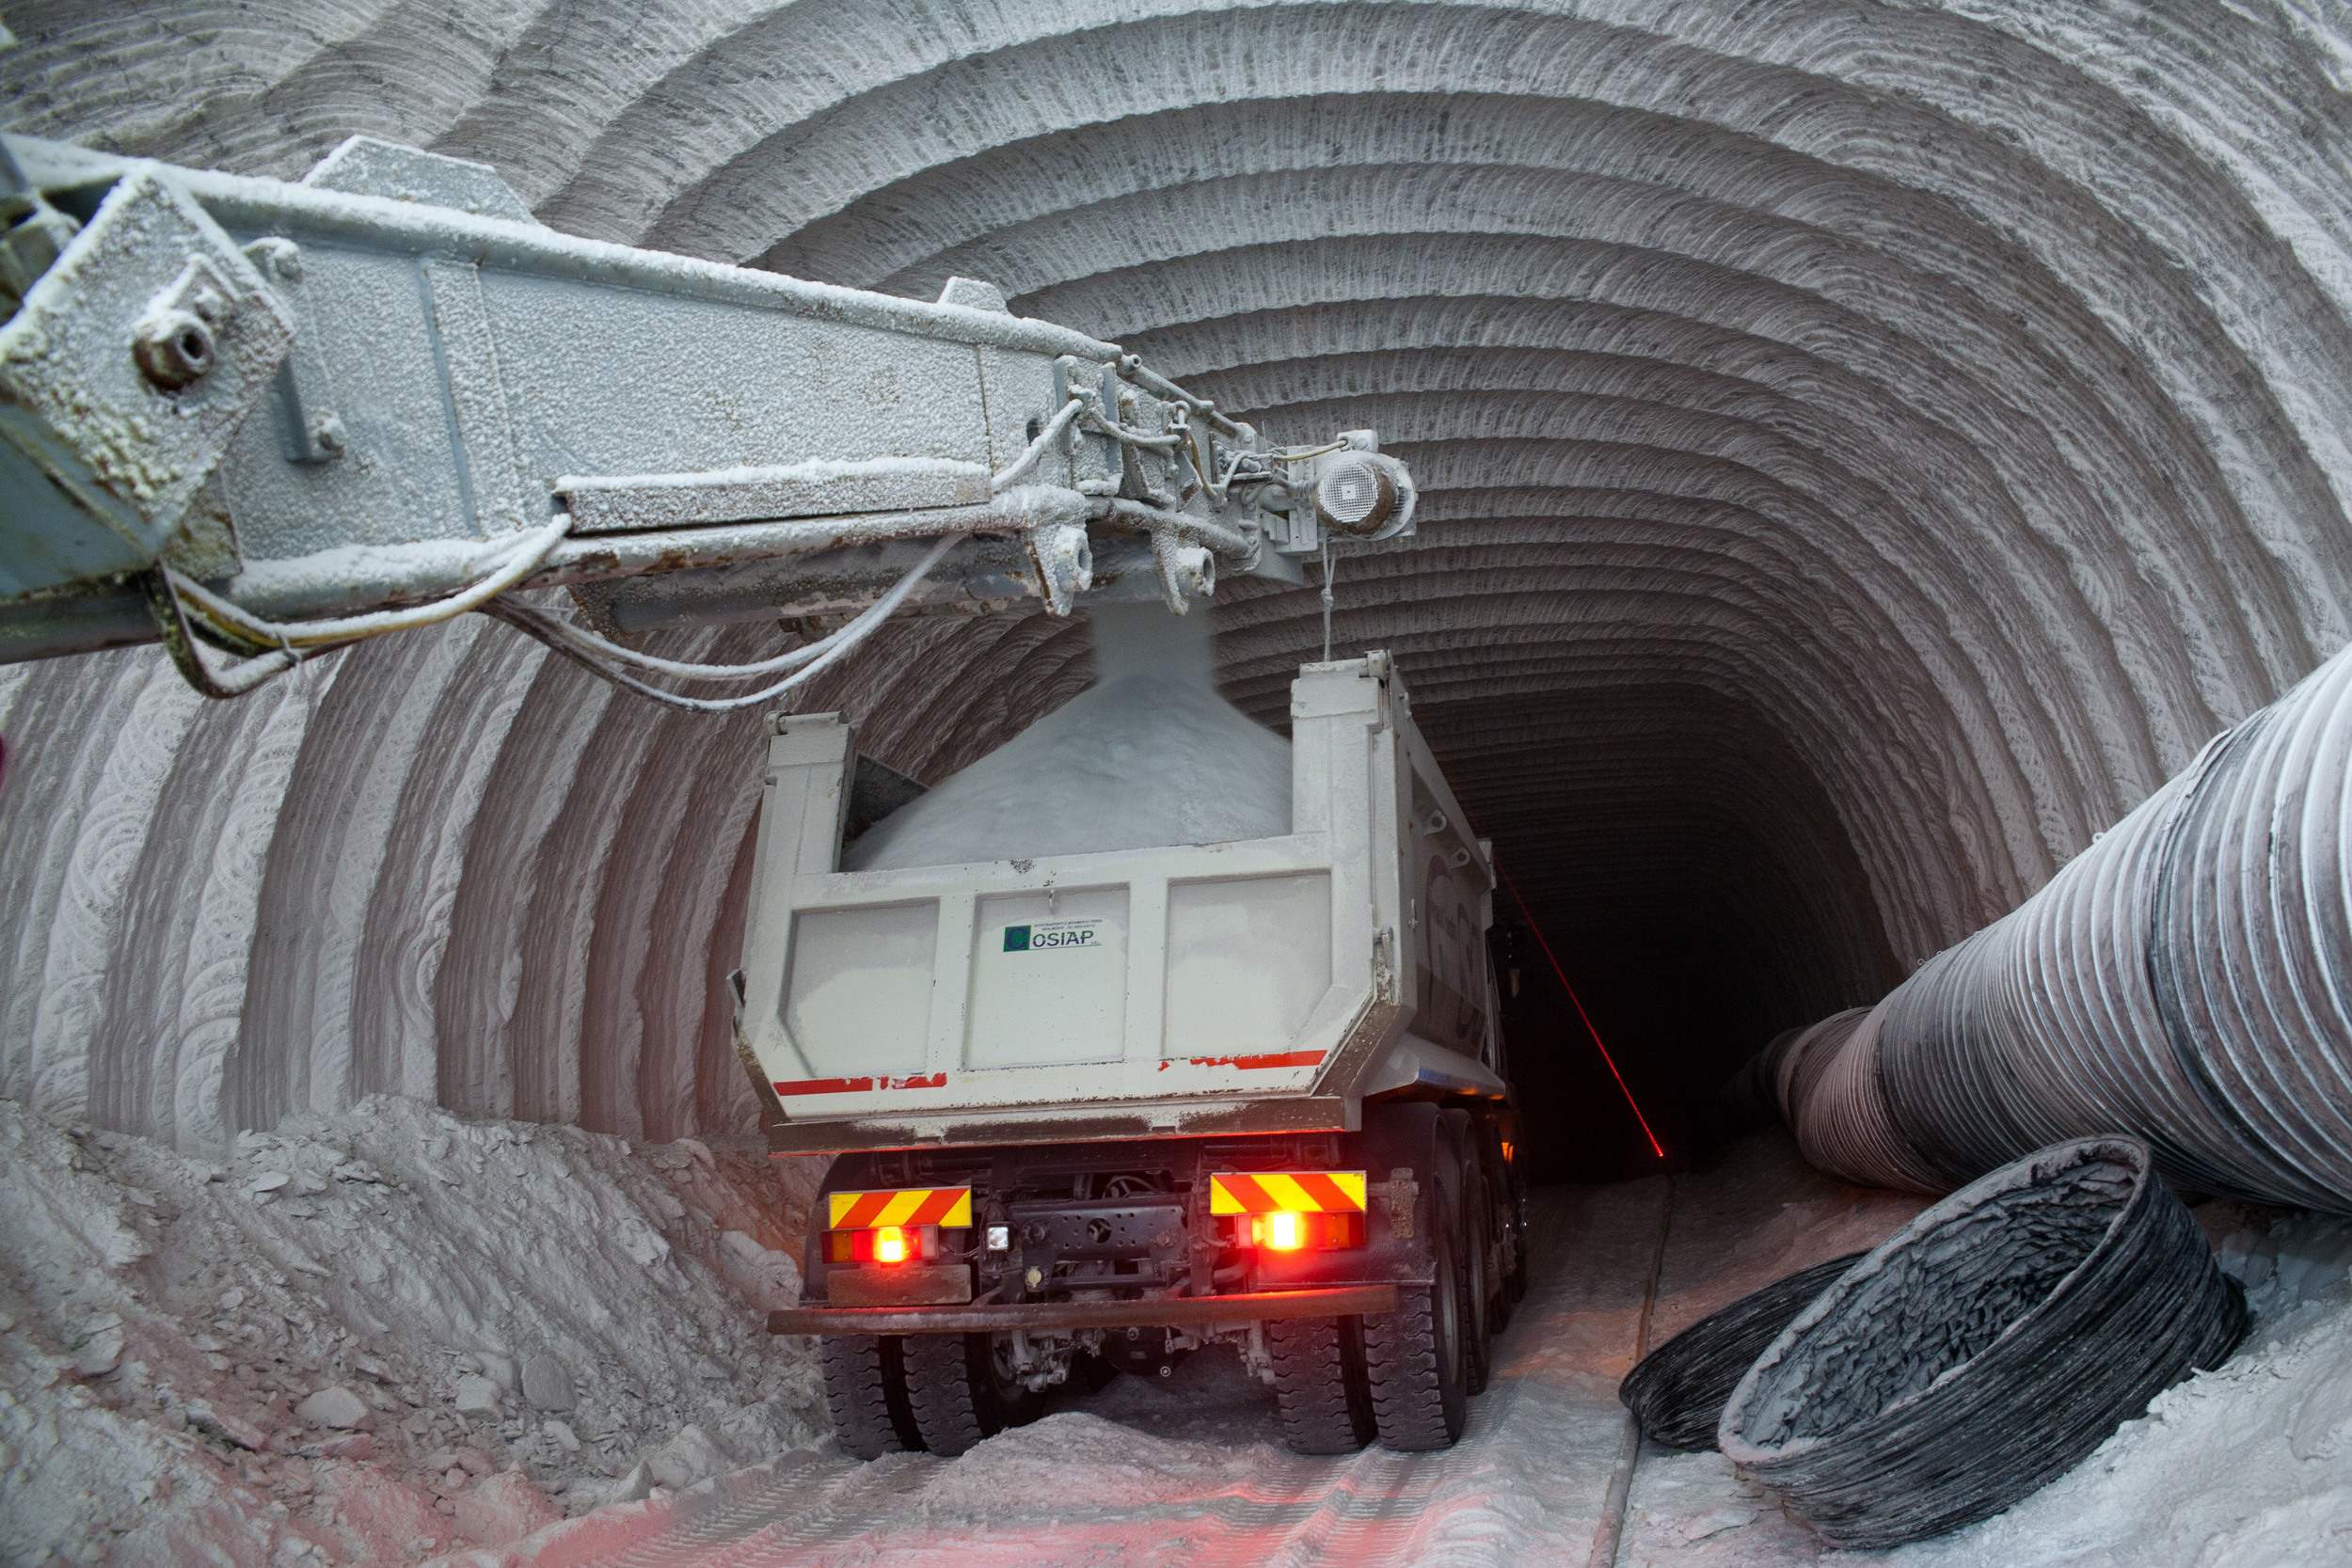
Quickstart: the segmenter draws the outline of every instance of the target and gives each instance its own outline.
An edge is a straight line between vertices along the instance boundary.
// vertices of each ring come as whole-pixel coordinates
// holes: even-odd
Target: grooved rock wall
[[[1115,339],[1286,439],[1374,425],[1424,485],[1420,540],[1342,567],[1336,647],[1393,649],[1460,790],[1549,928],[1575,945],[1654,934],[1711,944],[1757,1034],[1860,1000],[2027,894],[2228,721],[2269,701],[2351,635],[2352,8],[2332,0],[1244,5],[833,0],[135,5],[54,0],[8,8],[22,46],[0,59],[8,125],[180,161],[290,177],[361,131],[496,164],[547,222],[575,232],[918,295],[958,272],[1004,285],[1019,310]],[[611,694],[494,625],[363,646],[241,705],[206,707],[143,652],[1,673],[2,1094],[185,1142],[391,1087],[453,1106],[663,1135],[747,1120],[711,980],[732,966],[755,788],[755,722],[675,718]],[[1085,627],[1011,617],[896,626],[814,703],[861,716],[868,747],[918,777],[941,777],[1086,683]],[[1289,670],[1321,643],[1315,594],[1248,583],[1219,594],[1220,668],[1237,702],[1278,721]],[[739,626],[677,642],[749,655],[774,634]]]

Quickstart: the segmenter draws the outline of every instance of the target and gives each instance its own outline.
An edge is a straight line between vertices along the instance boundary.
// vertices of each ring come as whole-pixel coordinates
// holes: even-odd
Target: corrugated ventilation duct
[[[1872,1010],[1845,1012],[1775,1040],[1749,1070],[1752,1085],[1769,1085],[1808,1158],[1826,1171],[1867,1184],[1942,1193],[2044,1144],[2122,1131],[2149,1141],[2164,1174],[2186,1190],[2352,1213],[2352,651],[2347,649],[2275,704],[2215,737],[2186,768],[2094,842],[2013,912],[1931,958]]]

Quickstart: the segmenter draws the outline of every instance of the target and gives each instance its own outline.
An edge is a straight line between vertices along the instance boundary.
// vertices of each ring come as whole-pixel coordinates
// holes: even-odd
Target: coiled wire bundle
[[[1774,1069],[1783,1110],[1807,1157],[1822,1169],[1858,1182],[1936,1194],[2055,1139],[2124,1132],[2147,1141],[2162,1172],[2187,1190],[2352,1214],[2352,651],[2347,649],[2276,703],[2215,738],[2186,768],[2087,848],[2013,912],[1931,960],[1856,1024],[1838,1015],[1783,1046]]]
[[[1804,1307],[1866,1254],[1853,1253],[1799,1271],[1750,1293],[1697,1322],[1644,1357],[1619,1385],[1619,1399],[1638,1420],[1645,1437],[1684,1451],[1713,1449],[1721,1418],[1730,1396],[1748,1369]]]
[[[2218,1366],[2248,1325],[2242,1291],[2219,1271],[2195,1221],[2153,1169],[2149,1148],[2135,1140],[2107,1136],[2059,1144],[1999,1169],[1937,1203],[1832,1281],[1759,1355],[1730,1395],[1716,1437],[1741,1474],[1772,1487],[1828,1540],[1843,1547],[1889,1547],[1987,1518],[2064,1473],[2190,1369]]]

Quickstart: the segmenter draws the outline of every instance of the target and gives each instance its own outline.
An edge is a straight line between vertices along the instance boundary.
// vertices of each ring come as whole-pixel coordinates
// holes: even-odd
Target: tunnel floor
[[[1397,1455],[1376,1448],[1346,1459],[1303,1459],[1281,1449],[1271,1394],[1225,1352],[1194,1355],[1163,1386],[1121,1376],[1095,1395],[1061,1397],[1038,1422],[1002,1433],[954,1462],[904,1454],[864,1465],[806,1449],[722,1479],[709,1493],[608,1510],[551,1530],[538,1562],[612,1560],[645,1568],[829,1563],[1231,1565],[1585,1562],[1592,1553],[1627,1428],[1615,1384],[1629,1367],[1661,1221],[1667,1233],[1651,1342],[1781,1275],[1882,1240],[1922,1206],[1915,1198],[1844,1187],[1807,1169],[1777,1131],[1748,1141],[1728,1163],[1702,1175],[1545,1190],[1534,1200],[1536,1276],[1498,1344],[1496,1373],[1457,1448],[1437,1455]],[[1708,1454],[1702,1478],[1680,1465],[1662,1489],[1647,1485],[1654,1447],[1639,1462],[1619,1562],[1812,1562],[1820,1544]]]
[[[809,1341],[761,1333],[763,1307],[798,1291],[784,1255],[820,1170],[769,1159],[755,1143],[648,1145],[569,1129],[468,1122],[383,1096],[346,1117],[289,1124],[216,1165],[134,1137],[45,1125],[0,1101],[0,1560],[416,1563],[680,1568],[784,1564],[1307,1565],[1565,1563],[1725,1568],[1822,1562],[1843,1568],[2256,1568],[2352,1562],[2352,1223],[2213,1202],[2197,1214],[2256,1312],[2253,1332],[2224,1366],[2172,1387],[2070,1474],[1991,1521],[1887,1554],[1836,1554],[1718,1455],[1640,1449],[1615,1557],[1594,1552],[1627,1429],[1615,1388],[1631,1364],[1654,1261],[1651,1344],[1788,1272],[1880,1242],[1920,1208],[1921,1199],[1842,1184],[1807,1167],[1781,1129],[1754,1133],[1704,1171],[1538,1193],[1533,1288],[1498,1343],[1496,1376],[1450,1452],[1304,1459],[1280,1445],[1271,1394],[1225,1352],[1196,1354],[1165,1382],[1120,1377],[951,1461],[914,1453],[853,1464],[827,1433]],[[577,1381],[578,1406],[559,1421],[533,1385],[552,1346]],[[501,1407],[490,1339],[524,1358],[522,1406]],[[310,1408],[358,1389],[369,1414]]]

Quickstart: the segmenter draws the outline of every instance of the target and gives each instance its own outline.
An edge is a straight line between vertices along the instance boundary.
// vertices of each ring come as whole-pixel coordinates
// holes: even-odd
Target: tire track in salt
[[[1016,1429],[951,1462],[909,1454],[861,1465],[812,1454],[783,1456],[769,1474],[731,1497],[723,1490],[662,1533],[612,1558],[562,1558],[629,1568],[907,1568],[951,1559],[961,1568],[1409,1568],[1583,1559],[1595,1535],[1624,1417],[1613,1397],[1639,1302],[1616,1302],[1655,1242],[1659,1196],[1645,1184],[1544,1197],[1538,1216],[1538,1276],[1498,1342],[1494,1386],[1474,1402],[1463,1441],[1442,1454],[1405,1455],[1375,1448],[1339,1461],[1270,1452],[1257,1425],[1206,1440],[1156,1437],[1094,1413],[1104,1397],[1076,1402],[1071,1411],[1111,1431]],[[1200,1471],[1200,1491],[1170,1494],[1187,1471]],[[1073,1497],[1058,1488],[1091,1484],[1094,1495]],[[1057,1456],[1068,1451],[1070,1481],[1060,1481]]]

